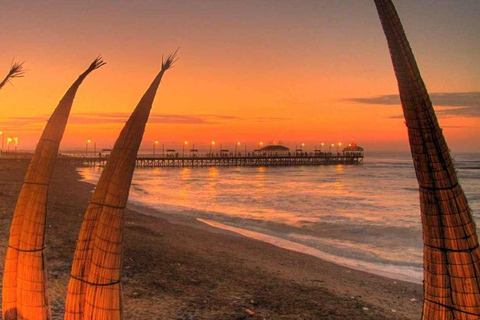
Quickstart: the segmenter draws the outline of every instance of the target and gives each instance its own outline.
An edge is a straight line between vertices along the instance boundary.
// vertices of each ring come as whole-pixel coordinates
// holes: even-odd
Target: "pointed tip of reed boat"
[[[179,57],[178,56],[179,46],[175,51],[167,56],[166,59],[162,56],[162,71],[165,71],[171,68],[172,68],[176,61],[178,61]]]
[[[92,71],[97,69],[105,65],[106,63],[103,59],[101,55],[99,55],[91,64],[88,69],[88,71]]]
[[[25,72],[24,68],[23,67],[24,62],[13,62],[7,77],[10,79],[15,78],[23,77]]]

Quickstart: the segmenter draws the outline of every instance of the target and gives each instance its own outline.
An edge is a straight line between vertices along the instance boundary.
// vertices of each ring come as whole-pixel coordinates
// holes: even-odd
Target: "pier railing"
[[[248,154],[244,155],[240,154],[214,154],[192,155],[167,154],[165,155],[151,155],[141,154],[137,156],[136,163],[136,167],[205,167],[220,166],[224,167],[235,166],[304,166],[327,165],[336,165],[340,164],[349,165],[357,165],[363,163],[363,154],[343,154],[339,153],[335,154],[329,153],[298,153],[296,154]],[[57,160],[60,164],[82,167],[99,166],[104,166],[108,158],[108,155],[96,156],[72,156],[60,155]]]

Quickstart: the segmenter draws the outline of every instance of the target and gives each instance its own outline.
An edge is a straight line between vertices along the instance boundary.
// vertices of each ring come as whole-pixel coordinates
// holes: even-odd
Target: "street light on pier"
[[[322,148],[324,145],[323,141],[320,145],[320,153],[322,150]]]
[[[331,149],[334,145],[332,142],[329,147],[329,153],[331,153]]]
[[[160,142],[157,140],[155,140],[153,146],[153,155],[155,158],[155,153],[156,145]]]
[[[237,147],[241,145],[240,141],[239,143],[238,141],[237,144],[235,146],[235,157],[237,154]]]
[[[337,154],[339,154],[339,147],[342,145],[340,141],[337,146]]]
[[[212,148],[215,144],[215,141],[212,141],[210,145],[210,155],[212,155]]]
[[[0,131],[0,133],[2,141],[1,151],[3,154],[4,148],[4,140],[3,131]]]
[[[185,146],[188,145],[188,141],[184,141],[182,155],[183,158],[184,156]]]
[[[88,156],[88,146],[91,142],[91,140],[89,139],[87,139],[86,144],[86,156]]]

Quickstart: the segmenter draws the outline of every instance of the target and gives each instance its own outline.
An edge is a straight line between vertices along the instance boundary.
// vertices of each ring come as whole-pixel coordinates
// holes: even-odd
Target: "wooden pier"
[[[223,167],[246,166],[307,166],[330,165],[357,165],[363,163],[363,154],[350,154],[310,153],[303,153],[301,154],[277,155],[208,155],[210,154],[202,155],[187,156],[175,155],[139,155],[136,160],[136,167]],[[104,166],[109,156],[96,157],[86,156],[58,156],[57,163],[64,165],[71,165],[81,167],[85,167]]]

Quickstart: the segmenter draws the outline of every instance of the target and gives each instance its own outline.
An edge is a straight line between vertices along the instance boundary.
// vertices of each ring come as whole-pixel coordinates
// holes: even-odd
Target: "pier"
[[[207,154],[203,155],[191,155],[185,156],[176,154],[170,155],[139,155],[136,160],[136,167],[224,167],[247,166],[307,166],[330,165],[357,165],[363,163],[363,154],[341,154],[319,153],[304,153],[300,154],[274,155],[271,154],[229,155],[222,154],[216,155]],[[89,156],[67,156],[63,155],[58,157],[57,162],[62,165],[70,165],[80,167],[87,167],[104,166],[109,156],[99,156],[95,157]]]

